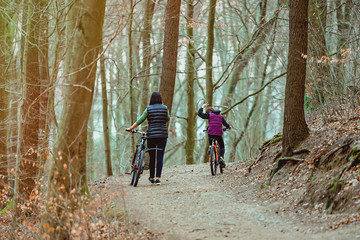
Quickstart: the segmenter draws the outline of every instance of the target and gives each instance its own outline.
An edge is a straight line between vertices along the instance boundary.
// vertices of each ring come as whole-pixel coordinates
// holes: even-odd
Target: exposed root
[[[284,166],[289,162],[293,164],[297,164],[305,161],[304,160],[304,159],[295,158],[291,157],[283,157],[279,159],[274,169],[270,172],[270,176],[268,181],[268,185],[270,185],[272,179],[275,174]]]

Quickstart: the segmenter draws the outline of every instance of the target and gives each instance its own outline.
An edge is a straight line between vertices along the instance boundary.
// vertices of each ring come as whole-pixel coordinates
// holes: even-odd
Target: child
[[[225,147],[224,142],[222,136],[223,132],[222,125],[224,125],[227,129],[231,129],[231,127],[220,113],[220,110],[215,110],[211,107],[208,107],[205,114],[202,110],[210,104],[207,103],[202,105],[202,106],[198,111],[198,116],[202,118],[203,119],[208,119],[209,125],[207,130],[209,141],[209,145],[214,138],[218,141],[220,148],[220,163],[221,167],[225,168],[225,163],[224,159]]]

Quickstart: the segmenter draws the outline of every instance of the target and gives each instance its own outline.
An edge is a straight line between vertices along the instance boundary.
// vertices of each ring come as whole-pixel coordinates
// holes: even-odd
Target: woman
[[[142,123],[147,119],[148,120],[147,139],[147,144],[148,148],[159,148],[163,150],[157,150],[157,159],[156,176],[155,180],[155,151],[149,151],[150,157],[150,162],[149,166],[150,172],[149,182],[159,184],[161,183],[160,179],[163,165],[163,159],[167,140],[168,132],[166,122],[170,120],[169,112],[167,106],[162,104],[162,98],[159,92],[153,92],[151,96],[149,106],[145,110],[141,117],[130,127],[125,130],[127,131],[131,131]]]
[[[231,129],[231,127],[220,113],[220,110],[214,110],[212,107],[208,107],[209,104],[207,103],[202,105],[202,106],[198,111],[198,116],[202,118],[203,119],[208,119],[209,125],[207,130],[209,141],[209,145],[211,145],[213,139],[215,139],[218,141],[220,148],[220,159],[219,164],[220,162],[221,167],[225,168],[225,161],[224,159],[225,147],[222,135],[223,135],[223,131],[222,126],[223,124],[227,129]],[[204,113],[203,110],[207,106],[206,113]]]

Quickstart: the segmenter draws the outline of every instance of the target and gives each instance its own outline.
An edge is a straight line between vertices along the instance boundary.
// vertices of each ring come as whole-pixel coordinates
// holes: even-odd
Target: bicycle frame
[[[218,163],[218,152],[219,148],[218,148],[219,146],[218,141],[216,139],[212,139],[211,143],[212,142],[213,143],[209,146],[214,148],[214,150],[216,163]],[[211,161],[210,157],[209,160],[210,161]]]
[[[132,173],[131,185],[135,185],[133,186],[136,187],[141,174],[142,174],[145,163],[144,157],[145,153],[150,152],[148,151],[158,150],[162,151],[164,149],[158,148],[147,148],[145,141],[147,139],[146,132],[140,132],[136,130],[134,130],[130,132],[133,133],[137,133],[141,134],[141,138],[140,138],[138,143],[136,146],[136,150],[134,154],[132,163],[131,165],[132,169],[131,173]],[[135,175],[132,174],[136,171]]]
[[[219,164],[219,151],[220,149],[218,141],[214,138],[210,138],[209,151],[209,161],[212,175],[216,175],[216,171],[217,167]],[[223,173],[223,168],[224,167],[220,166],[220,173]],[[226,131],[227,129],[228,128],[223,128],[223,131]],[[207,132],[207,130],[204,130],[204,132]]]
[[[146,133],[144,132],[138,132],[140,131],[133,130],[132,133],[137,133],[141,134],[141,136],[137,144],[136,145],[136,150],[135,150],[131,166],[133,168],[135,167],[135,163],[136,155],[139,151],[140,152],[144,149],[146,149],[145,141],[147,137],[146,138]]]

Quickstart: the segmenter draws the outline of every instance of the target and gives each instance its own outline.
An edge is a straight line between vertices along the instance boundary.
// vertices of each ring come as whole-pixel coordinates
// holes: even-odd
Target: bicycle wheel
[[[133,186],[136,187],[138,183],[140,176],[142,172],[143,163],[144,159],[144,151],[141,151],[139,155],[139,160],[137,164],[136,170],[134,174],[134,179]]]
[[[217,150],[217,158],[216,165],[219,165],[219,170],[220,168],[220,173],[223,173],[223,166],[222,168],[221,164],[219,164],[218,157],[219,155],[220,157],[220,147],[218,143],[216,144]]]
[[[209,161],[210,162],[211,174],[214,175],[216,174],[216,155],[213,145],[210,150]]]
[[[130,185],[133,185],[134,181],[135,171],[135,167],[138,161],[139,156],[138,155],[138,149],[136,149],[136,150],[133,157],[131,165],[132,168],[131,173],[131,178]]]

